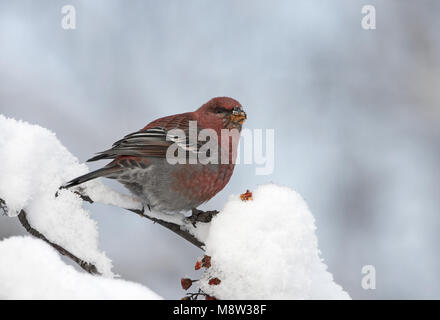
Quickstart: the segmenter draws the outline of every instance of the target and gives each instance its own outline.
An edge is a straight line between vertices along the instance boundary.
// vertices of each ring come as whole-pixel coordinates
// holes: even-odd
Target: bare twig
[[[197,300],[201,297],[205,297],[205,298],[209,295],[205,293],[200,289],[198,289],[198,292],[192,293],[186,293],[186,296],[184,300]]]
[[[170,222],[165,221],[154,217],[149,216],[143,212],[139,210],[128,209],[128,210],[133,212],[156,223],[157,223],[175,233],[191,243],[200,249],[203,250],[204,243],[202,242],[193,235],[187,231],[183,229],[180,225]]]

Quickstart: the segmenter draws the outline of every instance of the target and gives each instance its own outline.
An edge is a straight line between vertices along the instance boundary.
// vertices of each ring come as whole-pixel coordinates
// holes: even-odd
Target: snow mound
[[[66,265],[55,250],[43,241],[29,237],[11,237],[0,242],[0,299],[128,299],[162,299],[158,295],[142,285],[122,280],[93,276],[89,274],[77,271],[71,266]]]
[[[318,243],[316,235],[314,219],[302,197],[292,190],[286,187],[270,184],[258,187],[253,193],[253,200],[243,201],[237,196],[231,196],[224,208],[212,221],[206,244],[206,254],[211,256],[211,267],[205,271],[200,284],[201,289],[208,294],[220,299],[350,299],[349,295],[336,283],[319,256]],[[217,285],[209,285],[209,280],[216,277],[222,281]]]
[[[83,260],[94,264],[100,273],[106,276],[112,276],[112,264],[105,254],[98,249],[98,233],[96,222],[90,218],[88,212],[82,208],[82,202],[79,196],[63,189],[56,198],[55,195],[60,185],[73,178],[88,172],[88,168],[83,164],[79,164],[78,160],[60,143],[53,132],[39,126],[5,117],[0,114],[0,198],[4,200],[9,210],[7,214],[11,216],[17,215],[21,210],[25,209],[29,223],[36,229],[42,233],[51,241],[61,246]]]

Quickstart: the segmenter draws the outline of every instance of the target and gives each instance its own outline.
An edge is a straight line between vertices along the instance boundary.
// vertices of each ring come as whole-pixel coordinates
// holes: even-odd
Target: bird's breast
[[[203,165],[185,164],[173,172],[174,183],[172,183],[172,187],[173,191],[189,199],[202,203],[207,201],[216,195],[220,191],[222,190],[231,178],[234,168],[234,164]]]

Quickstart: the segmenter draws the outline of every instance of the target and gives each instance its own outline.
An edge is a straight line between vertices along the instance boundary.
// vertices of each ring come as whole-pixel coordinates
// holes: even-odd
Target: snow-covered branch
[[[85,190],[90,188],[79,188],[75,191],[85,202],[94,203],[96,198],[97,198],[98,202],[113,205],[134,213],[140,216],[140,217],[148,219],[166,228],[175,233],[202,250],[204,250],[203,233],[199,232],[198,228],[204,229],[206,226],[218,212],[217,210],[208,211],[204,211],[193,208],[191,216],[187,217],[183,215],[169,215],[150,211],[144,208],[141,209],[136,200],[132,198],[128,201],[125,195],[121,195],[115,191],[109,189],[96,192],[97,188],[93,188],[92,194],[96,195],[96,197],[92,196]],[[121,199],[122,196],[126,200],[123,202],[115,202],[115,198]],[[101,196],[105,194],[105,198]],[[118,196],[114,197],[116,193]]]
[[[26,230],[29,233],[35,237],[40,239],[51,245],[55,249],[60,253],[70,258],[76,263],[83,269],[89,273],[94,274],[100,274],[97,270],[96,266],[88,262],[82,260],[71,253],[59,245],[50,241],[42,234],[37,230],[31,227],[26,217],[26,212],[22,209],[18,217],[19,221]]]
[[[204,271],[197,284],[204,294],[194,294],[208,298],[230,299],[346,299],[350,296],[336,283],[320,257],[313,216],[301,196],[291,189],[273,184],[259,186],[253,193],[243,197],[236,195],[231,197],[220,212],[215,211],[205,212],[194,209],[190,217],[180,214],[168,214],[146,210],[135,198],[115,191],[107,187],[99,180],[90,181],[73,190],[58,189],[67,181],[88,171],[59,141],[53,133],[42,127],[0,116],[0,207],[8,217],[17,217],[29,233],[44,241],[15,240],[7,239],[0,243],[0,298],[4,281],[6,297],[26,297],[29,288],[34,297],[44,297],[45,292],[38,293],[38,281],[21,281],[13,269],[21,264],[30,264],[29,270],[39,270],[34,276],[46,278],[53,274],[60,278],[68,277],[74,286],[60,284],[60,296],[67,296],[74,291],[77,297],[87,297],[88,290],[97,290],[101,296],[106,294],[97,288],[114,288],[125,284],[100,280],[114,277],[111,260],[99,249],[97,225],[83,206],[84,201],[102,203],[119,207],[163,226],[206,252],[205,263],[200,263]],[[75,261],[87,272],[100,274],[104,277],[95,277],[67,270],[65,265],[53,258],[53,252],[45,242]],[[142,297],[151,297],[145,289],[133,288]],[[86,290],[77,291],[76,280],[81,283]],[[16,281],[16,290],[9,291],[11,281]],[[56,284],[52,283],[52,295],[56,295]],[[42,255],[33,255],[33,248]],[[183,279],[186,288],[190,281]]]
[[[17,217],[21,224],[26,230],[30,234],[35,237],[44,241],[50,245],[55,249],[61,254],[70,258],[76,263],[83,269],[89,273],[94,274],[100,274],[97,270],[96,266],[88,262],[82,260],[64,248],[57,244],[48,240],[44,235],[30,225],[28,220],[26,216],[26,212],[23,210],[21,210]],[[0,208],[5,216],[10,209],[8,209],[4,200],[0,198]]]
[[[58,190],[59,186],[73,177],[82,174],[89,169],[83,164],[79,164],[78,160],[58,141],[53,133],[42,127],[6,118],[0,115],[0,136],[2,143],[0,154],[2,163],[0,170],[0,207],[6,215],[17,216],[21,223],[30,234],[47,242],[62,254],[69,257],[89,273],[98,273],[111,275],[111,264],[109,259],[97,249],[97,232],[95,224],[82,207],[81,201],[98,202],[119,207],[152,221],[172,231],[199,248],[203,250],[208,222],[217,211],[205,212],[195,209],[189,218],[180,213],[172,215],[144,210],[143,206],[133,197],[117,192],[106,186],[100,181],[91,181],[74,190]]]
[[[70,257],[89,272],[96,272],[108,277],[113,277],[111,260],[98,247],[98,233],[96,222],[89,217],[89,213],[83,208],[82,201],[78,195],[66,190],[61,190],[55,198],[59,186],[69,179],[77,175],[86,173],[89,169],[81,163],[60,143],[55,134],[44,128],[24,122],[6,118],[0,115],[0,174],[0,196],[4,213],[11,217],[17,216],[25,228],[33,235],[49,243],[61,253]]]

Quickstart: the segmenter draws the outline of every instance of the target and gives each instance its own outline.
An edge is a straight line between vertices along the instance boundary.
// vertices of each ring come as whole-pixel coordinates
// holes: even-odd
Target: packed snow
[[[106,276],[113,276],[111,271],[112,265],[111,261],[98,247],[98,232],[96,222],[90,218],[89,214],[82,206],[82,200],[72,192],[65,190],[61,190],[58,197],[54,197],[58,188],[67,181],[75,177],[88,172],[88,167],[81,163],[60,143],[53,132],[39,126],[9,118],[0,115],[0,198],[4,200],[9,210],[7,214],[11,216],[17,215],[23,208],[26,212],[28,220],[31,226],[43,234],[51,241],[63,247],[79,258],[95,265],[100,273]]]
[[[112,279],[91,275],[83,272],[79,272],[72,267],[65,264],[55,250],[43,241],[29,236],[25,237],[13,237],[0,241],[0,299],[146,299],[150,300],[162,298],[142,285],[118,279]]]
[[[206,254],[211,256],[211,267],[205,270],[199,287],[208,294],[220,299],[350,299],[349,295],[335,282],[319,255],[314,219],[302,197],[287,187],[270,184],[258,187],[253,193],[253,200],[243,201],[237,196],[231,196],[224,208],[212,221],[206,244]],[[222,281],[217,285],[209,285],[209,280],[216,277]]]

